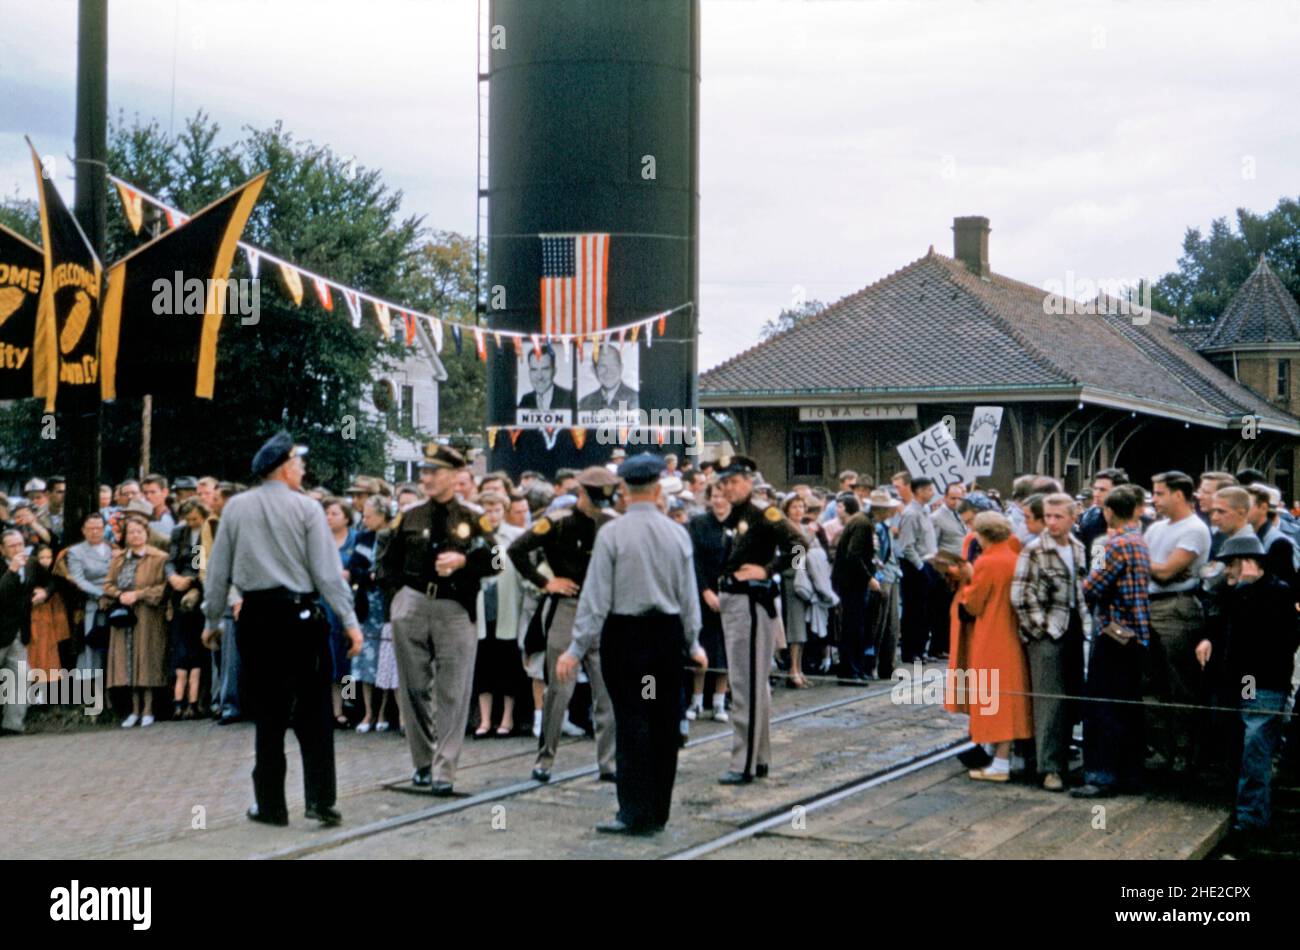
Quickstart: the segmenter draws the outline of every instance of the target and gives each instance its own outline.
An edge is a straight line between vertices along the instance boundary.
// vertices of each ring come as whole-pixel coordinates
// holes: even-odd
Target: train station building
[[[1212,325],[1185,328],[1138,302],[1102,294],[1084,303],[996,273],[990,267],[988,218],[955,218],[953,257],[930,251],[904,267],[706,372],[700,377],[700,408],[719,423],[735,447],[756,459],[768,481],[784,485],[800,479],[831,486],[838,471],[849,468],[881,480],[904,467],[896,447],[947,416],[955,420],[958,445],[965,445],[976,406],[1004,407],[993,474],[979,481],[1005,490],[1020,472],[1043,472],[1062,479],[1068,490],[1079,491],[1097,469],[1118,464],[1143,483],[1157,471],[1260,468],[1289,500],[1298,496],[1295,474],[1300,463],[1300,392],[1292,382],[1300,357],[1300,307],[1263,259]]]

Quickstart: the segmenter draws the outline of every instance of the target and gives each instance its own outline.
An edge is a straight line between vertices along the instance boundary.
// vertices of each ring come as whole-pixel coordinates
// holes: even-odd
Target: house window
[[[414,403],[414,390],[412,385],[403,385],[401,388],[401,425],[406,430],[413,429],[415,424]]]
[[[790,456],[791,478],[806,477],[822,478],[823,472],[824,440],[821,430],[795,430],[791,433],[791,449]]]
[[[1289,398],[1289,360],[1278,360],[1277,366],[1276,387],[1276,396],[1279,398]]]

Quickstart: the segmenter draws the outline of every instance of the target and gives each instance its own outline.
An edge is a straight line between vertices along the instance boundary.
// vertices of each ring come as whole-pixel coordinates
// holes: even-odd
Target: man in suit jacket
[[[837,543],[832,575],[833,584],[842,604],[840,648],[840,680],[847,686],[867,679],[865,661],[868,591],[874,583],[874,526],[870,514],[861,511],[856,497],[845,492],[837,501],[837,512],[845,524]]]
[[[530,349],[526,359],[530,384],[534,388],[520,399],[518,405],[518,409],[567,410],[572,406],[572,390],[555,384],[556,362],[554,350],[549,344],[544,344],[539,351]]]
[[[27,647],[31,638],[31,610],[33,602],[42,603],[48,594],[44,590],[35,587],[22,532],[10,528],[0,535],[0,553],[5,561],[0,576],[0,670],[8,670],[15,688],[14,701],[4,702],[2,724],[6,731],[23,733],[26,710],[26,671]]]
[[[607,344],[600,347],[594,363],[594,369],[600,388],[581,398],[579,402],[579,411],[622,410],[634,410],[639,408],[639,397],[637,391],[622,381],[622,358],[618,346]]]

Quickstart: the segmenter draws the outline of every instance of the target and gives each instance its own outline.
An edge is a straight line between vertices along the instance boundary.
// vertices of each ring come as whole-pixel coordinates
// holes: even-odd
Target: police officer
[[[599,528],[618,516],[610,509],[619,478],[602,466],[591,466],[578,474],[577,506],[542,516],[510,545],[507,552],[519,573],[545,593],[533,623],[540,622],[546,639],[545,688],[541,737],[532,778],[542,782],[549,781],[564,718],[574,692],[574,682],[555,679],[555,663],[570,646],[578,599]],[[597,653],[591,652],[583,659],[593,697],[598,766],[601,781],[615,782],[615,741],[613,712]],[[533,563],[530,554],[540,548],[553,576],[548,580]]]
[[[723,456],[716,462],[719,485],[733,506],[724,526],[726,549],[723,573],[718,586],[721,622],[728,661],[732,701],[733,743],[729,770],[718,780],[725,785],[745,784],[768,775],[770,752],[770,718],[771,696],[768,674],[773,658],[778,617],[775,606],[776,580],[803,548],[803,538],[774,504],[759,508],[751,498],[756,467],[752,459],[742,456]]]
[[[204,644],[213,650],[221,643],[221,622],[232,585],[243,595],[237,631],[245,692],[256,726],[256,763],[252,774],[256,803],[247,813],[251,820],[281,826],[289,824],[284,788],[285,771],[284,733],[291,725],[301,747],[306,795],[306,817],[328,826],[338,824],[331,701],[332,665],[328,622],[317,598],[322,595],[342,622],[350,643],[349,656],[358,655],[363,641],[353,606],[353,594],[343,579],[338,554],[320,504],[302,492],[306,447],[296,446],[287,432],[280,431],[259,449],[252,462],[252,475],[263,480],[258,488],[238,495],[225,506],[207,566]]]
[[[432,443],[426,446],[420,477],[427,500],[404,511],[380,539],[377,576],[381,585],[394,592],[389,614],[398,669],[398,695],[414,767],[413,784],[440,796],[450,796],[469,714],[477,643],[475,604],[481,580],[497,572],[491,521],[456,497],[457,479],[467,466],[463,457],[452,448]],[[436,731],[431,701],[435,690],[438,721]]]
[[[626,487],[627,512],[599,530],[579,598],[571,644],[555,663],[556,679],[572,682],[584,658],[597,650],[615,715],[618,816],[596,827],[600,832],[639,835],[659,832],[668,820],[679,745],[678,725],[682,717],[681,679],[684,653],[703,669],[708,659],[697,640],[701,622],[690,540],[684,528],[663,514],[658,506],[662,460],[648,452],[628,459],[617,471]]]

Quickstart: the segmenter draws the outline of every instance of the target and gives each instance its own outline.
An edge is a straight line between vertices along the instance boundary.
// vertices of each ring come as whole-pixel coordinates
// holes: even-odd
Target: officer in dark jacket
[[[1265,570],[1266,554],[1257,537],[1229,537],[1215,559],[1225,562],[1228,588],[1220,597],[1220,621],[1197,647],[1196,655],[1203,668],[1216,653],[1224,658],[1226,680],[1237,692],[1243,729],[1241,763],[1233,828],[1235,835],[1249,840],[1267,831],[1271,817],[1270,794],[1273,755],[1281,735],[1283,710],[1290,690],[1297,643],[1297,593],[1287,583]]]
[[[792,564],[794,557],[805,553],[803,536],[776,506],[759,507],[751,499],[756,466],[752,459],[743,456],[724,456],[717,460],[717,478],[733,507],[724,525],[729,543],[719,587],[720,613],[729,667],[733,703],[732,718],[734,736],[729,770],[719,780],[722,785],[743,784],[767,775],[770,755],[770,687],[768,679],[779,621],[775,606],[777,578]]]
[[[507,552],[518,572],[544,593],[532,624],[539,624],[546,643],[546,688],[543,700],[543,717],[539,749],[532,777],[539,781],[548,782],[564,720],[577,681],[559,681],[554,673],[556,661],[570,646],[578,599],[599,527],[618,516],[610,508],[619,479],[604,466],[591,466],[578,475],[579,492],[576,507],[544,515],[510,545]],[[583,661],[591,685],[599,770],[602,781],[615,781],[615,746],[613,709],[601,670],[598,652],[590,652]],[[531,552],[541,550],[552,575],[549,579],[532,563]]]
[[[450,447],[430,443],[421,466],[421,480],[429,499],[403,512],[379,540],[378,581],[394,595],[389,610],[399,677],[398,695],[414,767],[413,784],[441,796],[450,796],[469,713],[477,642],[475,603],[481,580],[499,571],[494,550],[496,544],[489,519],[460,501],[454,492],[457,475],[467,466],[463,457]],[[435,689],[439,723],[435,732],[431,691]]]

